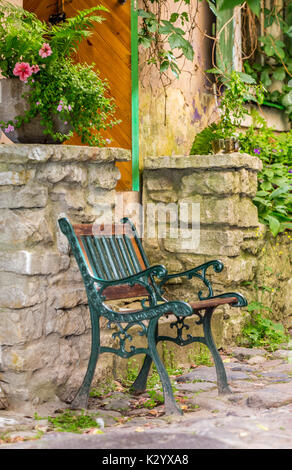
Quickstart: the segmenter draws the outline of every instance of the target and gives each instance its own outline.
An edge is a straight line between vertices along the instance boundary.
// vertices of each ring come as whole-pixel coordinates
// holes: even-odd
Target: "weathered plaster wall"
[[[148,66],[145,62],[145,53],[141,48],[139,59],[139,78],[140,82],[139,95],[140,130],[140,163],[143,168],[143,160],[148,156],[175,155],[188,154],[195,135],[214,120],[217,115],[211,84],[206,78],[204,71],[211,67],[211,41],[202,35],[205,31],[210,34],[211,30],[211,15],[206,2],[198,2],[197,24],[201,27],[196,27],[193,33],[192,40],[195,55],[193,63],[187,60],[180,60],[179,65],[183,70],[178,80],[170,73],[171,85],[164,89],[160,80],[159,74],[155,68]],[[197,2],[193,2],[192,6],[195,12],[197,6]],[[144,7],[140,1],[139,7]]]
[[[227,292],[241,292],[249,301],[259,300],[271,309],[271,316],[276,320],[280,320],[288,327],[292,327],[291,263],[292,259],[291,231],[274,239],[258,221],[257,210],[252,201],[257,189],[257,174],[262,164],[259,159],[247,155],[234,153],[229,155],[219,155],[149,158],[145,160],[145,169],[143,175],[143,197],[144,209],[147,204],[192,203],[200,203],[200,241],[197,247],[194,241],[193,246],[185,250],[182,237],[175,239],[170,237],[168,228],[165,238],[158,238],[159,222],[145,213],[145,225],[155,224],[156,235],[144,239],[144,246],[152,263],[163,264],[172,272],[183,271],[213,259],[219,259],[224,263],[225,269],[219,274],[209,269],[210,277],[216,294]],[[220,320],[216,324],[217,347],[235,342],[241,331],[246,310],[226,306],[215,309]],[[168,295],[193,300],[196,293],[203,285],[194,280],[172,284],[168,290]],[[190,223],[191,219],[186,220],[186,215],[178,211],[178,224]]]
[[[0,147],[0,367],[2,384],[12,406],[19,401],[41,402],[58,398],[66,399],[81,384],[86,368],[90,350],[90,323],[84,286],[74,258],[69,255],[67,240],[58,228],[57,217],[67,215],[72,222],[93,222],[100,213],[101,204],[115,204],[115,186],[120,175],[115,165],[115,160],[126,160],[130,158],[129,151],[111,148],[103,149],[85,147],[57,145],[2,145]],[[113,356],[104,358],[97,370],[97,376],[113,371]],[[109,330],[103,329],[103,340],[107,345],[111,338]]]

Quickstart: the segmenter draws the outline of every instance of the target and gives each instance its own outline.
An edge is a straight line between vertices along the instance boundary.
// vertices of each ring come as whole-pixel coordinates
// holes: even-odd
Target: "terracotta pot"
[[[23,93],[28,92],[30,88],[29,85],[22,82],[17,78],[13,78],[9,79],[0,79],[0,119],[6,122],[10,120],[14,120],[17,115],[22,115],[30,108],[25,98],[22,97]],[[23,123],[19,128],[15,128],[14,131],[7,133],[3,130],[4,134],[14,143],[24,143],[57,144],[62,143],[65,139],[57,141],[54,140],[51,135],[43,133],[44,129],[41,123],[41,116],[38,115],[28,123]],[[53,115],[53,124],[55,132],[67,133],[71,130],[69,125],[65,125],[61,119],[57,115]]]

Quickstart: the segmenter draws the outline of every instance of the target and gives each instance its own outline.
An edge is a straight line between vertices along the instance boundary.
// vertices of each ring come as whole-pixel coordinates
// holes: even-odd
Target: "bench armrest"
[[[225,265],[219,260],[212,260],[183,272],[171,274],[166,274],[162,280],[159,284],[160,289],[168,280],[173,279],[177,277],[185,277],[188,279],[195,277],[199,278],[205,285],[208,289],[208,293],[207,297],[202,297],[202,291],[199,291],[198,294],[199,300],[204,300],[213,297],[213,289],[210,281],[207,279],[206,274],[207,269],[212,266],[215,272],[220,273]]]
[[[164,278],[167,274],[167,269],[162,265],[155,265],[144,270],[140,272],[127,277],[109,281],[91,275],[92,280],[104,288],[106,287],[113,286],[121,284],[127,284],[131,286],[140,281],[145,281],[148,277],[155,276],[159,278]]]

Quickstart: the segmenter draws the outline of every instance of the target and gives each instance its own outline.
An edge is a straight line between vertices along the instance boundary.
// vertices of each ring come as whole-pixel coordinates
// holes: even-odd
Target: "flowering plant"
[[[88,37],[93,24],[102,22],[104,18],[95,14],[96,11],[109,11],[101,5],[92,8],[80,11],[75,17],[67,19],[63,22],[53,26],[41,21],[33,14],[21,8],[0,0],[0,71],[5,78],[13,78],[27,84],[28,91],[24,93],[30,107],[23,116],[18,116],[8,122],[0,121],[0,127],[8,134],[23,123],[28,122],[39,114],[42,118],[41,123],[44,127],[44,133],[52,136],[54,140],[65,140],[71,136],[74,130],[81,138],[82,142],[91,145],[100,146],[106,143],[105,139],[101,136],[100,131],[117,123],[113,118],[115,106],[112,98],[107,97],[108,85],[93,69],[94,65],[74,63],[73,57],[82,39]],[[73,129],[64,134],[54,131],[53,117],[57,115],[67,125]]]

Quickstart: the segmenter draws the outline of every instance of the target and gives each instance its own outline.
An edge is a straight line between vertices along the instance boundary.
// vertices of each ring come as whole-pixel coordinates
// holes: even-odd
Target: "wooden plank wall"
[[[81,43],[76,59],[80,62],[94,63],[102,78],[108,80],[110,88],[110,95],[114,97],[117,105],[116,119],[121,119],[122,122],[105,132],[104,136],[112,141],[110,146],[131,149],[132,145],[131,130],[131,4],[130,0],[122,5],[116,0],[69,0],[64,2],[64,11],[68,17],[74,16],[78,10],[86,9],[101,4],[107,7],[110,11],[109,13],[100,12],[107,19],[101,24],[97,24],[92,35]],[[41,0],[23,0],[23,6],[26,10],[35,12],[40,19],[47,21],[50,15],[57,13],[57,1],[48,2]],[[128,191],[132,189],[132,167],[131,162],[118,162],[117,165],[121,172],[121,178],[118,183],[117,190],[122,191]],[[79,136],[74,136],[65,144],[81,145]]]

